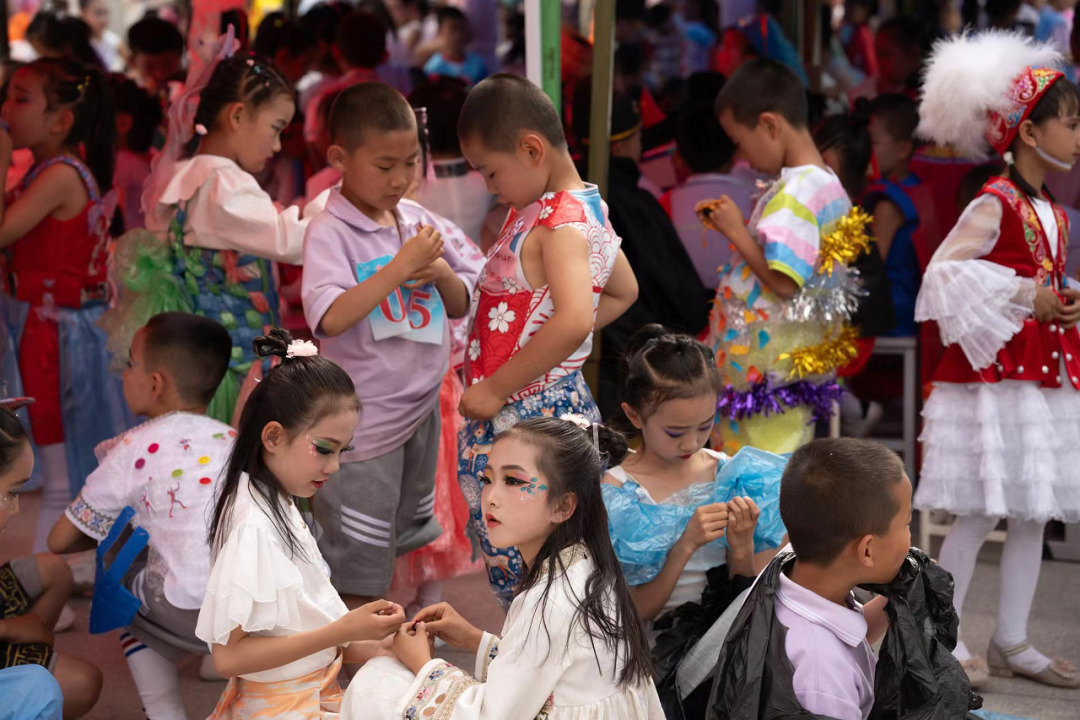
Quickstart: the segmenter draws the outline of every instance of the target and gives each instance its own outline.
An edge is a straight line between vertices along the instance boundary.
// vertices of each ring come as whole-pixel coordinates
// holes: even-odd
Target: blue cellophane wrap
[[[690,487],[690,500],[686,505],[648,504],[639,501],[635,483],[628,483],[621,487],[603,483],[602,492],[609,518],[609,531],[614,548],[628,584],[637,585],[651,581],[661,570],[671,549],[681,536],[697,508],[707,504],[730,501],[734,497],[750,497],[759,507],[760,515],[754,534],[755,552],[779,547],[786,530],[780,517],[779,502],[780,481],[788,458],[747,446],[729,460],[719,462],[715,483],[700,483]],[[726,536],[713,542],[726,548]]]

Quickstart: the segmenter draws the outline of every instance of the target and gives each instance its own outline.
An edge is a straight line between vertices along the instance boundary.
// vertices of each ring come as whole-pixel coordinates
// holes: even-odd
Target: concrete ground
[[[1080,563],[1044,562],[1030,628],[1030,638],[1044,653],[1069,658],[1080,664]],[[74,630],[57,636],[58,651],[94,661],[102,668],[106,683],[100,700],[88,720],[137,720],[144,717],[115,632],[96,636],[88,635],[89,598],[77,598],[72,604],[78,616]],[[985,709],[1040,720],[1074,720],[1080,716],[1080,690],[1051,689],[1022,679],[994,678],[984,691]],[[964,637],[972,651],[985,652],[995,625],[998,576],[996,560],[997,548],[989,544],[977,569],[964,614]],[[486,578],[478,573],[448,582],[443,596],[469,621],[486,630],[499,632],[504,615],[487,588]],[[37,518],[38,493],[29,493],[22,498],[22,510],[0,537],[0,564],[13,557],[29,554]],[[192,657],[181,664],[182,683],[189,718],[204,718],[211,712],[226,683],[201,681],[198,677],[198,658]],[[440,652],[445,659],[471,669],[473,660],[458,651]],[[411,598],[394,598],[405,603]]]

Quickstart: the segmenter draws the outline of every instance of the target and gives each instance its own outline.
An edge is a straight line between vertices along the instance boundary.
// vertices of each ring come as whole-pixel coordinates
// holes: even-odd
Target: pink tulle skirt
[[[446,580],[483,569],[483,562],[472,560],[472,544],[467,534],[469,511],[458,485],[458,444],[457,435],[462,423],[458,408],[463,391],[463,386],[456,372],[452,369],[444,376],[439,395],[441,422],[440,444],[435,483],[435,501],[434,514],[442,529],[442,533],[434,542],[396,559],[392,587],[393,592],[415,590],[425,582]]]

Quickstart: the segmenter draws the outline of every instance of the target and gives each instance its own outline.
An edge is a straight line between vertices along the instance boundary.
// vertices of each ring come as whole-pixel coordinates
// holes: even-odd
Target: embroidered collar
[[[567,571],[574,565],[581,561],[589,558],[588,550],[584,544],[579,543],[572,546],[565,548],[557,554],[564,572]],[[547,575],[554,561],[549,561],[539,574],[541,578]]]

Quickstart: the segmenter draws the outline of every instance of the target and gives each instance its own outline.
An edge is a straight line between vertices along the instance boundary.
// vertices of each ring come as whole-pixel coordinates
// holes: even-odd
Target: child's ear
[[[134,125],[134,120],[131,114],[127,113],[116,113],[117,134],[120,136],[126,136],[132,129]]]
[[[345,164],[348,154],[342,146],[333,144],[327,149],[327,163],[337,171],[344,173],[345,168]]]
[[[531,163],[538,165],[542,165],[546,156],[546,146],[542,139],[535,133],[527,133],[521,138],[520,149],[528,158]]]
[[[638,430],[642,430],[644,425],[644,420],[638,411],[625,402],[620,404],[622,409],[633,426]]]
[[[901,156],[909,160],[914,156],[915,150],[915,143],[911,140],[905,140],[899,144],[901,152]]]
[[[286,435],[283,426],[275,420],[265,425],[261,434],[262,443],[265,450],[271,454],[275,454],[282,451],[286,442]]]
[[[247,112],[245,105],[241,102],[236,102],[227,107],[226,117],[229,127],[235,131],[239,130]]]
[[[552,522],[559,524],[563,523],[569,520],[575,512],[577,504],[577,499],[576,494],[572,492],[568,492],[561,496],[557,502],[555,508],[552,513]]]
[[[779,135],[782,127],[781,123],[781,119],[778,114],[770,112],[764,112],[759,117],[759,123],[771,139],[776,139]]]
[[[1024,143],[1033,148],[1037,147],[1038,142],[1034,134],[1035,126],[1033,122],[1029,120],[1024,120],[1020,125],[1018,131],[1018,136]]]
[[[63,108],[56,112],[51,126],[51,132],[61,137],[65,137],[69,134],[74,122],[74,112],[69,108]]]
[[[158,372],[153,372],[151,375],[151,385],[150,389],[153,400],[156,402],[161,400],[165,393],[166,379],[162,373]]]
[[[866,568],[872,568],[875,563],[874,550],[875,552],[874,541],[874,536],[868,533],[857,540],[856,551],[856,560],[862,566]]]

